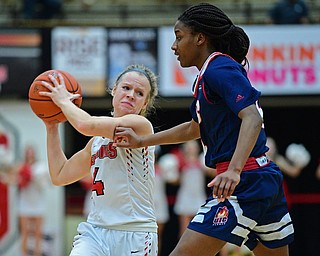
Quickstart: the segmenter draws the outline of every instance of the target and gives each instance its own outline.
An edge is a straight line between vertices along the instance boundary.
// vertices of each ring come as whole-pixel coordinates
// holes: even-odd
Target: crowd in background
[[[247,1],[231,0],[227,3],[219,0],[216,4],[225,4],[229,11],[235,13],[235,16],[242,15],[242,23],[255,24],[255,23],[276,24],[298,24],[319,23],[320,19],[316,8],[320,8],[319,3],[313,0],[306,1],[300,0],[291,0]],[[104,5],[117,6],[121,6],[119,14],[125,18],[131,15],[136,15],[134,12],[130,15],[130,9],[125,7],[133,3],[126,1],[117,1],[85,0],[77,1],[71,0],[67,1],[55,0],[25,0],[21,1],[15,0],[8,0],[3,2],[4,6],[11,15],[12,19],[39,20],[49,20],[53,19],[60,20],[68,20],[71,12],[90,13],[95,13],[98,20],[100,16],[103,20],[104,11],[100,7]],[[184,0],[176,1],[157,1],[143,1],[135,2],[137,8],[145,6],[154,6],[154,9],[160,11],[159,5],[167,5],[166,9],[170,9],[170,5],[175,6],[186,6],[192,3]],[[196,3],[197,1],[192,2]]]
[[[7,186],[12,186],[17,188],[17,201],[15,202],[17,210],[17,222],[19,223],[21,256],[39,256],[44,255],[43,246],[44,234],[44,224],[47,198],[46,191],[52,186],[49,175],[47,163],[38,159],[37,154],[37,149],[33,144],[26,145],[23,149],[23,155],[21,160],[6,162],[6,160],[10,154],[11,148],[8,135],[7,134],[4,130],[0,132],[0,156],[1,160],[0,165],[0,183],[1,183]]]

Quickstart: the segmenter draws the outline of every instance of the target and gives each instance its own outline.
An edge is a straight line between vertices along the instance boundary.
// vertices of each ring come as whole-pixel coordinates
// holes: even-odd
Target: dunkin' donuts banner
[[[320,94],[320,26],[308,26],[302,25],[300,26],[262,26],[244,27],[251,40],[251,47],[248,57],[250,62],[249,75],[251,82],[257,89],[261,90],[264,95],[282,95],[305,94]]]
[[[261,26],[243,26],[250,38],[251,44],[248,58],[250,64],[248,74],[252,85],[262,92],[262,95],[301,95],[320,94],[320,25],[299,25],[297,26],[263,25]],[[173,27],[160,29],[159,39],[160,63],[160,69],[162,73],[160,81],[160,93],[164,96],[191,96],[191,87],[197,72],[192,68],[185,69],[180,67],[179,63],[170,48],[174,40]]]

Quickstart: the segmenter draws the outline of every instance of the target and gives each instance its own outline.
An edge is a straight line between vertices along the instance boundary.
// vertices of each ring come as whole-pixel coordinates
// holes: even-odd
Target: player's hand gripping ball
[[[44,96],[39,94],[39,92],[50,92],[42,83],[42,81],[49,83],[54,86],[52,82],[48,76],[50,74],[56,78],[58,78],[58,72],[62,75],[64,79],[66,88],[70,93],[82,95],[81,88],[77,80],[70,74],[64,71],[60,70],[49,70],[42,73],[35,78],[31,85],[29,89],[29,103],[32,110],[38,117],[46,121],[54,121],[58,123],[66,121],[66,118],[60,108],[52,101],[50,97]],[[80,107],[82,102],[82,96],[72,101],[76,106]]]

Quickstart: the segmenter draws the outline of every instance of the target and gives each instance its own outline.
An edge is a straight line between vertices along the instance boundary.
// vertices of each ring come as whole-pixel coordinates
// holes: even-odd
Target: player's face
[[[174,27],[175,39],[171,47],[178,60],[180,63],[181,67],[184,67],[197,66],[197,65],[199,54],[197,51],[197,34],[192,33],[192,30],[187,26],[183,23],[179,21],[177,21]]]
[[[133,71],[124,74],[120,79],[119,83],[113,90],[113,97],[114,117],[121,116],[128,114],[140,114],[141,110],[147,108],[148,99],[151,89],[148,79],[142,74],[138,72]]]

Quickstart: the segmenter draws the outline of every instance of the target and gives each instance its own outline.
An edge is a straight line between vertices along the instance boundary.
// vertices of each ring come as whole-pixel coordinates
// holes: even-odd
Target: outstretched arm
[[[154,145],[175,144],[199,138],[200,136],[200,132],[199,125],[195,121],[191,120],[191,121],[183,123],[172,128],[153,134],[146,135],[142,136],[138,136],[136,132],[134,132],[131,128],[123,127],[116,127],[115,132],[115,137],[114,141],[115,141],[114,145],[118,147],[138,148],[139,147]]]

